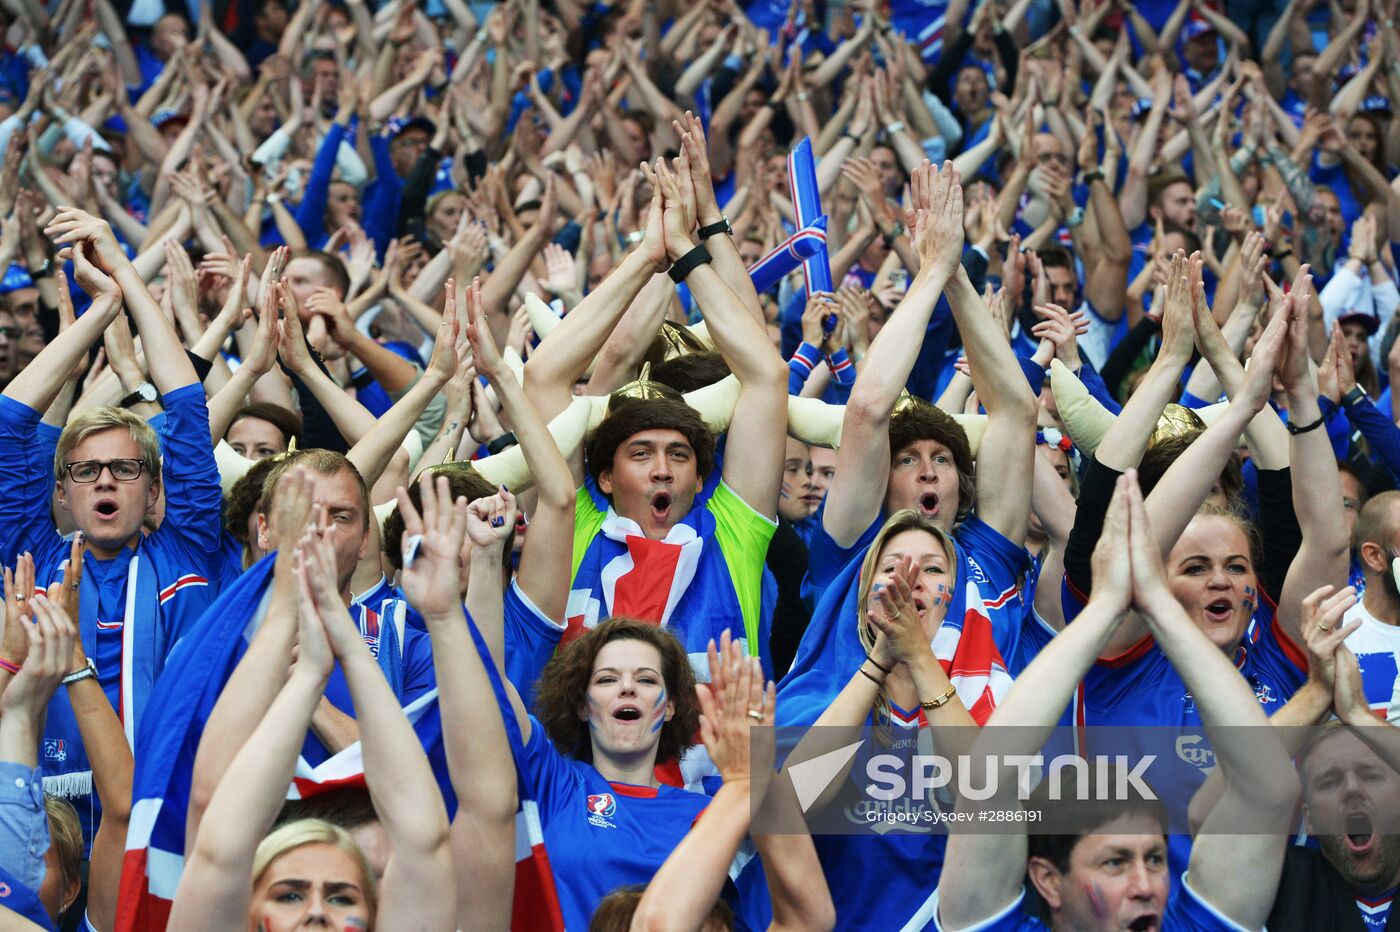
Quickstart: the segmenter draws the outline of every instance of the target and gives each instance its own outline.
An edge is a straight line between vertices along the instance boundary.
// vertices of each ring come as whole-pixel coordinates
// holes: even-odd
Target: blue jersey
[[[505,670],[507,678],[515,688],[528,708],[533,706],[534,687],[545,666],[555,653],[565,629],[562,620],[557,621],[544,614],[528,597],[514,578],[507,588],[504,597]]]
[[[1074,727],[1112,727],[1115,731],[1102,735],[1112,748],[1080,747],[1082,754],[1106,753],[1127,754],[1135,760],[1144,755],[1156,755],[1156,760],[1143,774],[1145,780],[1176,815],[1182,814],[1216,763],[1197,707],[1183,679],[1149,635],[1117,657],[1098,660],[1079,685],[1069,713]],[[1278,625],[1274,608],[1266,601],[1258,606],[1233,660],[1268,717],[1283,707],[1306,679],[1307,657]],[[1168,835],[1171,870],[1175,878],[1185,871],[1190,851],[1190,837],[1183,834]],[[1083,606],[1066,582],[1063,589],[1066,619],[1075,617]],[[1084,744],[1093,744],[1093,733],[1085,733]]]
[[[555,748],[539,722],[531,717],[531,734],[521,758],[522,797],[536,800],[546,849],[566,929],[587,930],[594,909],[608,893],[622,886],[648,883],[708,804],[708,797],[665,785],[654,787],[610,783],[591,765],[565,756]]]
[[[426,633],[404,624],[400,643],[398,629],[382,630],[393,624],[394,601],[380,604],[387,611],[383,615],[358,602],[351,606],[351,613],[359,628],[362,637],[383,668],[388,661],[383,642],[392,637],[399,657],[394,669],[385,671],[401,706],[408,705],[436,686],[430,639]],[[338,710],[353,717],[355,712],[349,686],[338,660],[326,685],[325,698]],[[313,733],[308,731],[301,754],[313,768],[334,755]]]
[[[1357,897],[1356,902],[1362,918],[1365,929],[1369,932],[1385,932],[1396,891],[1393,889],[1377,897]]]
[[[889,13],[892,25],[918,48],[922,59],[926,62],[934,62],[939,58],[944,46],[944,35],[947,22],[946,16],[949,4],[946,0],[890,0]]]
[[[104,562],[88,551],[84,564],[79,631],[85,651],[97,667],[99,682],[129,735],[134,735],[149,692],[176,642],[192,627],[217,594],[209,579],[221,544],[221,489],[209,438],[208,414],[202,384],[194,383],[164,395],[165,416],[158,434],[163,453],[162,481],[167,502],[161,527],[141,538],[136,547]],[[50,515],[50,499],[54,484],[52,452],[56,433],[40,424],[41,414],[7,397],[0,397],[0,560],[10,566],[24,551],[33,554],[38,592],[59,584],[71,544],[57,532]],[[67,694],[61,689],[50,703],[40,761],[52,792],[83,799],[90,795],[90,770]],[[78,805],[89,839],[92,826],[89,806]]]
[[[1245,927],[1234,922],[1201,898],[1190,887],[1184,874],[1180,881],[1173,886],[1159,927],[1167,932],[1248,932]],[[972,927],[966,927],[960,932],[1048,932],[1050,927],[1040,919],[1023,913],[1024,889],[1021,896],[999,913]],[[932,928],[942,932],[943,927],[938,923],[936,913],[937,897],[936,893],[933,901]]]

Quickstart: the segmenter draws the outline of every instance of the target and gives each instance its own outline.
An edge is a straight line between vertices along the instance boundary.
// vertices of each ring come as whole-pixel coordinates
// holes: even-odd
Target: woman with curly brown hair
[[[587,929],[592,911],[614,888],[648,883],[708,804],[708,797],[663,784],[656,778],[656,764],[676,758],[694,743],[700,720],[694,673],[681,643],[670,632],[652,623],[613,617],[561,648],[544,670],[537,685],[534,714],[528,713],[515,688],[506,680],[507,698],[520,729],[523,748],[518,755],[520,796],[534,801],[566,929]],[[506,492],[470,503],[467,521],[473,561],[496,561],[514,524],[514,497]],[[494,611],[486,611],[470,590],[476,620],[502,673],[503,620],[498,585]],[[491,703],[495,695],[483,681],[480,703]],[[470,586],[482,576],[473,569]]]

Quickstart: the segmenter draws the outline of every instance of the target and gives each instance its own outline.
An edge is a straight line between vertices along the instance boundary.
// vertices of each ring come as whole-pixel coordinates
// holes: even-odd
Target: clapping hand
[[[701,706],[700,727],[703,742],[726,784],[756,778],[755,798],[765,791],[772,772],[771,763],[751,760],[752,729],[772,722],[776,705],[776,686],[771,682],[766,683],[759,658],[745,655],[743,642],[731,639],[727,629],[722,636],[718,648],[712,639],[707,650],[710,673],[710,684],[697,684],[697,697]]]

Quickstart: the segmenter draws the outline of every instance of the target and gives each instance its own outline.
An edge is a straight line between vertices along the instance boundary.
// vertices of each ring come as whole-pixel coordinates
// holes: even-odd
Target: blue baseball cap
[[[8,294],[21,289],[34,287],[34,283],[29,273],[22,265],[12,264],[6,270],[2,280],[0,278],[0,295]]]
[[[1215,27],[1205,19],[1192,18],[1185,23],[1181,31],[1182,41],[1188,42],[1203,35],[1216,33]]]

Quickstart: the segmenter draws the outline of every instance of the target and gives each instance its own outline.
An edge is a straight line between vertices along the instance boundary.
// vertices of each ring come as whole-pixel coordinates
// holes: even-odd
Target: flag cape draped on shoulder
[[[269,555],[254,565],[223,592],[192,630],[199,636],[182,639],[172,651],[138,733],[132,807],[115,928],[119,932],[158,932],[165,929],[184,864],[186,825],[196,752],[207,720],[266,611],[276,554]],[[358,741],[314,768],[299,757],[287,798],[296,800],[339,787],[364,786],[362,748]],[[403,709],[425,749],[450,815],[457,805],[448,778],[436,688]]]
[[[23,884],[3,866],[0,866],[0,917],[9,912],[24,918],[41,929],[50,930],[55,929],[36,892]],[[1,921],[0,926],[8,926]]]
[[[182,639],[170,653],[164,673],[157,682],[137,736],[131,812],[116,923],[118,932],[148,932],[165,928],[183,867],[186,817],[189,803],[195,756],[202,731],[224,685],[242,656],[246,633],[254,630],[265,609],[276,556],[269,555],[249,569],[221,594],[192,629],[198,636]]]
[[[792,667],[779,686],[777,726],[809,726],[815,723],[867,657],[858,635],[860,574],[867,550],[855,554],[825,590],[802,639]],[[932,649],[957,691],[957,696],[979,725],[984,724],[1012,682],[994,639],[992,624],[977,585],[968,572],[968,557],[963,547],[955,542],[953,597],[944,620],[933,639]]]

